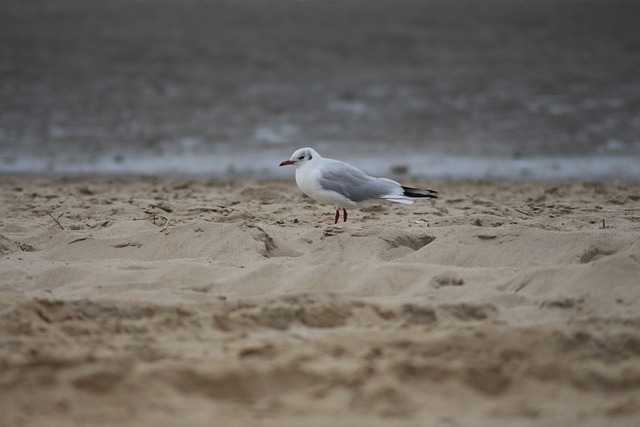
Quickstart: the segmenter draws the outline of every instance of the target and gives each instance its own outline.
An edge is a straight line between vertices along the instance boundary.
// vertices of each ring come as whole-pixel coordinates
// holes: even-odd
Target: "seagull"
[[[343,221],[347,221],[347,208],[357,207],[372,201],[381,200],[405,204],[414,204],[413,198],[438,198],[437,191],[421,189],[404,186],[392,180],[384,178],[376,178],[368,175],[352,165],[334,159],[324,158],[312,148],[307,147],[296,150],[289,159],[281,162],[279,166],[293,165],[296,169],[295,176],[297,185],[307,196],[321,203],[334,205],[336,209],[334,224],[338,223],[341,208],[343,212]]]

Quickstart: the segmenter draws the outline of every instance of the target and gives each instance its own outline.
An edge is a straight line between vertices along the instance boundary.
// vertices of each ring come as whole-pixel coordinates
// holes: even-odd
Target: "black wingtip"
[[[411,187],[401,186],[404,191],[404,196],[416,198],[438,198],[438,192],[434,190],[413,188]]]

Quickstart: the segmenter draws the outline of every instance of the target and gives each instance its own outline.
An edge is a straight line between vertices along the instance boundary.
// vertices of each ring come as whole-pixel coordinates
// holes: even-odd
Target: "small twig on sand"
[[[161,215],[155,214],[153,214],[143,218],[134,218],[131,220],[137,221],[146,220],[150,220],[155,225],[160,226],[160,223],[156,220],[162,219],[165,221],[163,227],[162,225],[161,230],[163,230],[167,228],[171,221],[176,221],[174,219]]]
[[[602,229],[605,229],[606,228],[605,224],[605,220],[603,217],[602,224]]]
[[[59,219],[63,214],[62,213],[56,218],[55,218],[49,213],[48,215],[52,218],[59,227],[63,230],[65,230],[63,226],[60,224]]]
[[[163,227],[162,226],[162,230],[166,229],[166,228],[168,225],[171,219],[167,217],[161,216],[158,217],[165,219],[166,221]]]

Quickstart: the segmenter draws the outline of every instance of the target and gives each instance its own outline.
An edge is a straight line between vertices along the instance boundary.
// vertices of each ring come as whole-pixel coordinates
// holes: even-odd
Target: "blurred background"
[[[191,175],[214,177],[273,177],[293,174],[277,165],[299,147],[312,146],[325,156],[349,161],[371,174],[438,178],[587,179],[640,179],[640,1],[633,0],[20,0],[0,0],[0,173],[58,174]]]

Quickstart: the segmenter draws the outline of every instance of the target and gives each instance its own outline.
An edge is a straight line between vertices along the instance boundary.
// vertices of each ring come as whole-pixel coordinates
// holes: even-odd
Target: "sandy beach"
[[[332,207],[318,205],[300,193],[292,179],[217,181],[176,179],[49,179],[3,177],[0,189],[0,426],[66,425],[224,426],[467,426],[633,426],[640,417],[640,183],[406,182],[439,190],[442,198],[409,206],[382,204],[350,212],[350,222],[333,225]]]
[[[0,426],[272,427],[640,426],[640,166],[639,1],[398,0],[390,1],[208,0],[100,1],[3,0],[0,7]],[[437,189],[442,197],[408,206],[381,204],[349,212],[349,222],[333,225],[334,209],[306,198],[295,185],[293,171],[276,165],[305,144],[378,176],[390,175],[407,185]]]

